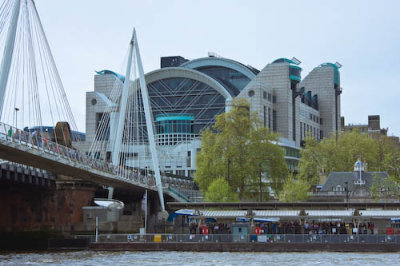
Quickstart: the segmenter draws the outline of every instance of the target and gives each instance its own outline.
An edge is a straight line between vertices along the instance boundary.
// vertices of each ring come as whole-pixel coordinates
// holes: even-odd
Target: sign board
[[[267,242],[267,236],[265,235],[258,235],[257,237],[257,241],[260,242]]]

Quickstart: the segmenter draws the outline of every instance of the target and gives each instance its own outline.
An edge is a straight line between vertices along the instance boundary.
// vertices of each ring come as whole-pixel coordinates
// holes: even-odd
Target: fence
[[[279,243],[354,243],[377,244],[383,244],[388,243],[400,245],[400,235],[342,235],[338,234],[324,235],[316,234],[312,235],[306,234],[261,234],[257,235],[253,234],[244,235],[222,234],[212,234],[208,235],[192,234],[147,234],[143,235],[137,234],[100,234],[98,237],[98,242],[119,243],[139,242],[144,243],[158,242],[183,243],[203,243],[220,242],[225,243],[248,242]],[[95,236],[74,236],[78,239],[85,238],[89,238],[91,242],[95,242]]]

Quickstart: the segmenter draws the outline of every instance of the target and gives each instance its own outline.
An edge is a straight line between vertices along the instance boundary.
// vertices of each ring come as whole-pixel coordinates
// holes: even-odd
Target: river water
[[[249,253],[207,252],[108,252],[80,251],[78,252],[27,253],[0,253],[0,265],[42,265],[46,264],[61,265],[147,265],[252,265],[365,265],[399,265],[400,261],[400,253],[333,253],[325,252],[303,253]]]

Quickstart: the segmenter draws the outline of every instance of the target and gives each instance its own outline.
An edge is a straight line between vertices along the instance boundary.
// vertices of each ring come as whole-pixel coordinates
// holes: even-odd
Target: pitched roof
[[[349,192],[353,191],[356,186],[360,186],[354,183],[359,180],[359,172],[331,172],[320,190],[325,192],[332,191],[335,186],[336,188],[339,184],[343,188],[347,188]],[[388,178],[387,172],[363,172],[362,170],[361,175],[362,181],[365,181],[365,186],[369,188],[373,185],[375,179],[377,179],[380,184],[383,180]]]

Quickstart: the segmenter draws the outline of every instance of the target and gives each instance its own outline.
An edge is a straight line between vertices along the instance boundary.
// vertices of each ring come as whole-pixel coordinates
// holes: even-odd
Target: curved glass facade
[[[159,80],[147,85],[150,97],[153,115],[156,121],[165,126],[167,122],[160,123],[163,120],[173,124],[172,130],[180,131],[184,130],[194,134],[198,135],[202,129],[213,124],[215,120],[215,116],[225,111],[225,98],[217,91],[204,83],[191,79],[178,77]],[[162,130],[172,129],[168,126],[168,128],[164,127]],[[191,119],[186,119],[189,113]],[[180,123],[185,119],[186,123]],[[190,127],[186,124],[190,121]]]
[[[157,144],[162,145],[174,145],[180,142],[184,142],[191,141],[194,137],[193,130],[193,126],[194,116],[187,114],[181,114],[172,113],[168,114],[156,115],[156,138]]]
[[[195,69],[209,76],[218,81],[221,85],[225,87],[233,97],[238,95],[243,88],[250,82],[249,78],[243,74],[237,71],[230,68],[219,66],[206,66],[200,67]]]
[[[193,123],[194,117],[186,114],[178,114],[170,113],[172,114],[161,115],[157,115],[156,118],[156,124],[157,134],[181,133],[185,134],[189,134],[193,133]]]

